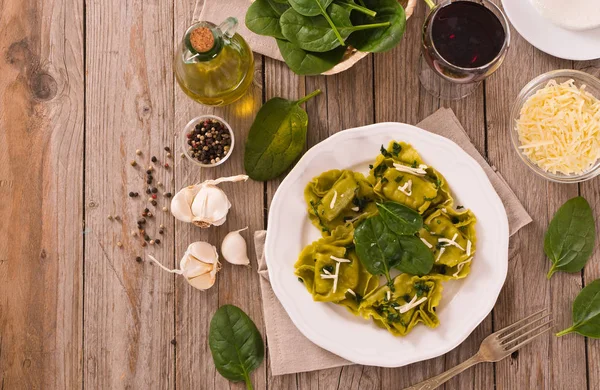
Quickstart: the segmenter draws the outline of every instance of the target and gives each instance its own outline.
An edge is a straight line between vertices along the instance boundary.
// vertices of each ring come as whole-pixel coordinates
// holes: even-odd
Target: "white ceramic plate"
[[[492,310],[506,277],[508,260],[508,221],[503,205],[484,172],[477,162],[452,141],[410,125],[398,123],[382,123],[339,132],[309,150],[286,177],[275,194],[270,209],[265,250],[271,284],[276,295],[296,326],[306,337],[319,346],[355,363],[383,367],[396,367],[442,355],[459,345]],[[456,199],[474,212],[477,218],[477,250],[469,276],[465,280],[444,282],[443,298],[438,308],[440,326],[434,330],[419,324],[407,337],[396,337],[365,319],[352,315],[343,307],[331,303],[315,302],[294,274],[294,264],[302,248],[320,237],[320,232],[309,221],[303,196],[304,188],[312,178],[330,169],[351,169],[365,173],[379,152],[381,144],[386,145],[392,140],[400,140],[412,144],[421,155],[425,162],[439,170],[446,178]]]
[[[541,51],[560,58],[580,61],[600,58],[600,28],[578,31],[569,30],[558,26],[542,16],[529,0],[502,0],[502,4],[507,17],[518,32],[530,43]]]

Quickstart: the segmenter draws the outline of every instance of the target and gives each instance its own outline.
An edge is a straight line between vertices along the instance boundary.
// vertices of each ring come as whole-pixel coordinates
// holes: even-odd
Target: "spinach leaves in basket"
[[[405,273],[422,276],[428,274],[433,266],[434,262],[433,254],[416,234],[423,225],[422,217],[418,213],[403,205],[392,201],[388,201],[378,205],[379,215],[368,218],[357,227],[354,234],[354,241],[357,254],[361,262],[370,274],[377,275],[384,275],[388,281],[388,285],[392,286],[392,280],[390,276],[390,269],[395,268]]]
[[[579,293],[574,302],[572,312],[573,322],[572,326],[556,334],[558,337],[574,332],[592,338],[600,338],[600,279],[598,279],[588,285]]]
[[[582,270],[590,257],[593,251],[595,239],[595,224],[593,214],[589,204],[583,197],[575,197],[566,202],[556,213],[551,221],[545,236],[544,245],[544,251],[553,264],[547,276],[549,279],[555,271],[578,272]]]
[[[217,371],[228,380],[236,382],[244,381],[248,390],[253,388],[250,378],[251,372],[259,366],[264,358],[264,347],[262,338],[254,322],[238,307],[231,305],[223,305],[216,312],[211,320],[209,332],[209,346]]]
[[[256,0],[249,8],[245,20],[248,29],[258,34],[276,38],[281,55],[292,71],[302,75],[314,75],[326,72],[343,60],[344,54],[354,49],[364,52],[381,52],[390,50],[399,43],[405,31],[406,17],[404,10],[397,0],[361,0],[357,3],[353,0]]]

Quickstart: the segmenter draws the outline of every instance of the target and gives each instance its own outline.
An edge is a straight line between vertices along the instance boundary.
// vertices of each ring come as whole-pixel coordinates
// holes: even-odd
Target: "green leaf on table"
[[[299,100],[293,101],[277,97],[269,100],[260,108],[250,129],[245,148],[244,164],[246,172],[250,178],[259,181],[264,181],[272,179],[283,173],[297,158],[301,153],[305,145],[308,121],[308,115],[299,105],[322,92],[317,90]]]
[[[389,229],[399,235],[413,235],[421,229],[423,225],[423,218],[419,213],[402,204],[391,201],[387,201],[383,203],[378,203],[377,206],[380,215]]]
[[[566,202],[556,213],[551,221],[545,236],[544,243],[544,251],[553,264],[547,275],[549,279],[555,271],[574,272],[578,272],[582,270],[593,252],[595,240],[595,224],[592,210],[585,198],[581,197],[576,197]]]
[[[384,52],[390,50],[398,44],[404,34],[406,26],[406,17],[404,9],[397,0],[364,0],[363,2],[365,7],[377,12],[376,16],[372,17],[363,13],[352,13],[352,24],[355,25],[390,22],[388,26],[380,28],[364,30],[353,33],[348,39],[348,43],[360,51],[365,52]]]
[[[432,269],[434,262],[433,252],[417,237],[412,235],[403,235],[398,237],[401,247],[401,261],[394,267],[397,269],[407,274],[422,276],[428,274]]]
[[[245,23],[248,29],[253,32],[260,35],[270,36],[282,39],[284,38],[279,21],[280,14],[277,13],[271,6],[267,0],[256,0],[249,7],[245,17]]]
[[[340,62],[344,55],[346,48],[341,46],[331,51],[320,53],[306,51],[287,41],[278,39],[277,44],[281,54],[289,68],[295,73],[299,75],[318,75],[331,69]]]
[[[224,305],[219,308],[211,319],[209,333],[209,345],[216,368],[221,375],[227,379],[234,382],[245,381],[247,389],[253,389],[249,374],[260,365],[264,358],[264,346],[262,338],[254,322],[238,307],[231,305]]]
[[[600,338],[600,278],[589,284],[579,293],[574,302],[572,310],[573,324],[572,326],[556,334],[559,337],[574,332],[587,337],[594,338]]]
[[[384,222],[384,220],[378,215],[367,219],[363,222],[355,229],[354,240],[356,252],[361,262],[367,271],[373,275],[384,275],[389,283],[391,283],[390,270],[400,262],[401,258],[401,245],[398,236],[389,229]]]

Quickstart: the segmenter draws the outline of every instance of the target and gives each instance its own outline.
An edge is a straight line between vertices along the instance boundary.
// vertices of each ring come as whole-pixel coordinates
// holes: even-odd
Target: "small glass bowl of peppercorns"
[[[182,134],[183,150],[186,157],[194,163],[202,167],[214,167],[220,165],[229,158],[234,146],[234,135],[230,125],[220,117],[212,115],[202,115],[191,120],[185,127]]]

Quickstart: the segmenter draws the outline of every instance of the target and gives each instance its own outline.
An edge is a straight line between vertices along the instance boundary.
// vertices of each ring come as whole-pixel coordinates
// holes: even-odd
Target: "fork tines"
[[[512,352],[527,344],[537,337],[548,331],[552,328],[552,323],[551,312],[547,312],[547,308],[545,308],[537,312],[506,327],[496,332],[497,339],[504,350],[508,352]]]

